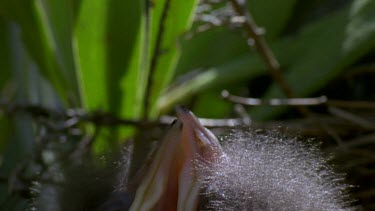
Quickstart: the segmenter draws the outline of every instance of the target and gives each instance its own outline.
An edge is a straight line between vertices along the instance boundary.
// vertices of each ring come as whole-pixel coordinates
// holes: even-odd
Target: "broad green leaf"
[[[225,101],[221,98],[220,94],[223,89],[220,87],[221,88],[211,89],[202,93],[195,98],[194,99],[192,108],[191,108],[194,113],[195,114],[200,117],[209,118],[223,118],[225,117],[233,111],[233,104],[227,101]]]
[[[107,81],[108,79],[106,74],[107,64],[107,44],[106,29],[107,14],[108,6],[105,1],[96,1],[82,0],[80,9],[74,33],[75,43],[74,42],[75,54],[75,58],[77,65],[78,76],[84,108],[91,110],[96,109],[108,110],[109,106],[109,99],[107,85]]]
[[[76,69],[73,57],[72,44],[72,32],[74,24],[75,13],[75,7],[78,7],[79,1],[75,1],[75,4],[70,0],[64,0],[60,1],[52,0],[35,0],[41,20],[43,27],[48,34],[54,52],[53,52],[59,67],[59,69],[67,79],[68,84],[64,85],[74,93],[68,93],[69,101],[76,106],[80,105],[78,84],[76,78]]]
[[[266,0],[248,0],[247,5],[257,25],[266,29],[266,36],[271,39],[276,38],[280,34],[287,24],[292,14],[294,7],[297,2],[296,0],[286,0],[282,1]]]
[[[90,110],[96,109],[107,110],[111,110],[117,114],[121,113],[126,117],[136,117],[140,115],[138,109],[141,105],[143,101],[138,99],[142,92],[132,92],[144,83],[144,71],[141,66],[143,57],[144,25],[142,17],[144,8],[142,3],[135,3],[131,1],[93,1],[82,0],[74,35],[75,37],[75,53],[78,68],[79,82],[81,85],[81,92],[85,107]]]
[[[250,53],[245,55],[225,64],[210,68],[206,70],[202,70],[194,76],[180,84],[175,84],[170,87],[162,96],[159,101],[159,107],[161,112],[166,112],[172,108],[175,104],[180,102],[184,99],[188,98],[196,94],[204,91],[211,88],[226,88],[223,86],[233,83],[237,83],[242,80],[257,76],[264,73],[264,65],[262,61],[256,56],[250,56]]]
[[[77,105],[75,100],[77,95],[77,90],[74,90],[75,84],[74,79],[71,79],[67,73],[63,71],[57,58],[57,46],[53,36],[53,32],[48,21],[46,10],[41,0],[27,1],[16,0],[14,1],[6,1],[4,0],[0,2],[0,14],[15,21],[22,29],[22,37],[30,56],[35,60],[38,65],[40,70],[53,85],[66,105]]]
[[[297,36],[295,42],[291,44],[294,52],[285,51],[286,54],[292,53],[294,60],[286,74],[286,78],[290,86],[299,97],[307,96],[320,88],[336,76],[347,67],[355,62],[368,52],[375,47],[375,13],[371,12],[375,10],[375,1],[353,1],[352,10],[345,9],[328,17],[323,18],[319,21],[307,27]],[[273,117],[284,110],[281,108],[276,108],[265,107],[254,109],[252,113],[255,118],[262,119],[267,119]],[[271,98],[283,96],[278,86],[273,85],[265,97]]]
[[[254,52],[249,53],[247,52],[222,64],[219,61],[217,66],[205,69],[198,69],[181,76],[181,79],[177,78],[176,82],[171,84],[169,88],[162,96],[159,101],[159,107],[163,113],[168,112],[176,104],[188,99],[193,96],[209,91],[216,88],[225,89],[229,87],[236,87],[244,84],[238,83],[240,82],[248,80],[263,74],[267,74],[264,63],[264,61],[259,58],[259,55]],[[283,54],[284,49],[289,49],[291,42],[290,38],[276,42],[274,48],[279,58],[287,64],[291,62],[292,59],[290,54]],[[220,95],[218,91],[216,95]]]
[[[117,101],[118,105],[115,109],[122,117],[131,118],[140,118],[142,114],[142,108],[145,98],[145,90],[148,82],[147,79],[149,70],[148,67],[148,61],[150,49],[148,45],[148,16],[146,12],[146,6],[144,1],[135,2],[130,0],[121,2],[117,1],[112,1],[110,5],[109,27],[110,43],[108,54],[109,60],[109,69],[111,76],[109,82],[111,89],[111,102]],[[117,86],[113,86],[113,82],[118,82]]]
[[[176,70],[179,74],[186,73],[187,76],[182,76],[186,82],[184,83],[174,83],[163,93],[158,103],[158,107],[162,113],[166,112],[172,108],[177,103],[181,103],[181,101],[201,92],[208,88],[219,87],[224,84],[229,84],[234,81],[243,79],[244,75],[257,75],[263,64],[253,57],[248,53],[249,49],[243,36],[237,30],[233,31],[223,28],[217,28],[196,35],[191,39],[183,40],[182,45],[183,50]],[[253,72],[252,68],[258,69]],[[238,69],[238,74],[234,72]]]
[[[77,65],[77,70],[78,82],[80,86],[80,91],[83,107],[89,111],[96,110],[100,110],[109,111],[111,106],[109,103],[110,96],[108,95],[110,91],[108,83],[109,80],[107,72],[107,49],[108,45],[107,40],[107,28],[108,4],[104,1],[96,1],[82,0],[74,33],[73,43],[75,52],[75,61]],[[99,153],[110,148],[113,141],[109,143],[115,137],[107,137],[109,131],[104,129],[97,135],[94,147],[94,151]],[[87,127],[87,132],[93,132],[94,127]]]
[[[167,0],[166,3],[169,2],[169,5],[165,4],[162,8],[154,7],[160,11],[155,11],[155,14],[159,14],[160,17],[152,20],[158,21],[157,25],[153,22],[152,27],[158,26],[157,32],[150,34],[153,36],[162,36],[160,39],[160,48],[155,50],[156,42],[152,49],[152,57],[157,56],[157,62],[154,70],[152,86],[151,88],[152,92],[150,97],[152,108],[150,117],[155,117],[159,114],[158,99],[167,86],[170,82],[176,70],[176,65],[180,55],[180,50],[178,42],[179,38],[191,27],[195,11],[198,1],[196,0],[181,1],[175,0]],[[163,13],[164,9],[165,17],[164,19],[160,18]]]
[[[259,74],[261,68],[257,67],[253,70],[254,66],[245,67],[245,66],[233,69],[221,68],[221,67],[231,63],[236,63],[236,61],[251,59],[256,56],[251,48],[246,44],[246,39],[239,30],[230,30],[223,28],[217,28],[195,35],[192,39],[184,41],[182,57],[178,65],[178,70],[180,73],[203,68],[218,67],[220,70],[218,75],[223,75],[222,79],[224,83],[213,76],[213,80],[207,80],[210,70],[206,73],[204,72],[190,79],[183,85],[171,88],[168,92],[164,94],[159,103],[163,113],[173,104],[194,94],[201,92],[203,87],[218,87],[223,84],[229,84],[237,80],[241,80],[244,76],[250,78]],[[257,21],[259,20],[262,27],[266,27],[268,36],[275,36],[280,33],[283,28],[286,24],[295,4],[294,0],[274,4],[266,3],[254,0],[248,3]],[[266,18],[260,14],[271,14],[275,14],[276,18],[272,17]],[[253,52],[250,54],[246,53],[249,51]],[[279,9],[281,5],[283,9]],[[209,83],[204,85],[202,83]]]
[[[246,53],[249,52],[249,48],[246,44],[246,39],[243,35],[240,30],[230,30],[224,27],[220,27],[196,34],[191,38],[182,38],[182,52],[181,57],[178,63],[176,71],[180,74],[196,69],[201,68],[208,68],[214,66],[218,66],[236,59],[238,57],[240,57]]]
[[[239,57],[252,50],[247,44],[246,38],[243,33],[242,29],[233,30],[226,27],[218,27],[207,31],[196,34],[191,38],[182,40],[182,53],[180,61],[178,63],[177,70],[180,74],[198,68],[208,68],[212,66],[217,66],[229,62],[237,57]],[[280,3],[268,0],[264,1],[255,0],[251,0],[246,2],[258,25],[265,28],[267,37],[274,39],[281,33],[288,21],[296,2],[295,0],[280,1]],[[272,16],[268,15],[263,14],[272,14]]]
[[[345,39],[342,47],[343,49],[343,53],[351,57],[355,57],[348,60],[350,61],[359,57],[358,56],[362,55],[366,53],[370,50],[374,48],[375,44],[375,13],[374,15],[375,7],[375,1],[369,0],[355,0],[352,5],[349,14],[349,22],[346,27],[345,34]]]
[[[140,117],[144,98],[145,83],[147,83],[147,68],[143,65],[147,65],[147,51],[148,53],[146,38],[145,6],[143,0],[136,3],[130,0],[124,1],[106,0],[96,1],[83,0],[81,3],[79,14],[74,32],[75,57],[77,64],[78,75],[81,92],[81,96],[85,108],[89,110],[100,110],[109,111],[119,116],[129,118],[136,118]],[[96,149],[100,151],[106,145],[109,139],[101,138],[96,143]],[[113,134],[112,138],[116,138],[116,134],[115,130],[110,132],[103,130],[103,134]]]

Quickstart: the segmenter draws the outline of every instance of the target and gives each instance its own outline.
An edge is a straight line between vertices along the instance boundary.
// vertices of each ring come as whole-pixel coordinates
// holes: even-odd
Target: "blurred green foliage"
[[[197,114],[215,117],[230,116],[232,106],[219,98],[219,91],[225,88],[241,93],[248,88],[247,82],[268,72],[258,54],[247,45],[248,41],[241,28],[233,28],[229,25],[216,26],[202,32],[198,32],[202,24],[198,21],[193,24],[195,9],[200,7],[197,0],[180,1],[176,0],[145,1],[117,0],[11,0],[0,0],[0,103],[38,105],[55,110],[64,111],[70,108],[83,108],[86,112],[107,111],[121,118],[134,119],[153,119],[170,111],[176,103],[190,103]],[[346,68],[355,65],[375,47],[375,1],[367,0],[337,1],[332,0],[299,2],[295,0],[278,1],[266,0],[249,0],[247,5],[257,23],[266,30],[266,38],[281,64],[287,81],[298,97],[308,96],[321,88]],[[38,125],[28,113],[6,114],[3,107],[0,111],[0,178],[8,178],[21,161],[32,157],[38,137]],[[132,130],[125,127],[117,128],[101,128],[93,147],[95,152],[107,151],[116,141],[132,135]],[[274,118],[282,112],[283,108],[262,108],[251,109],[250,113],[255,119],[262,120]],[[4,209],[13,206],[5,186],[1,184],[0,203]],[[285,96],[276,84],[271,84],[262,97],[268,98]],[[94,131],[93,126],[83,126],[88,134]]]

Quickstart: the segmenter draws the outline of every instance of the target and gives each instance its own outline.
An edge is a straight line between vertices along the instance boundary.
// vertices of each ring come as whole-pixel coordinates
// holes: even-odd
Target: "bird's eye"
[[[182,129],[182,124],[179,120],[178,122],[178,119],[175,119],[170,123],[169,127],[172,128],[172,127],[175,128]]]
[[[170,126],[174,125],[177,121],[177,119],[175,119],[171,122]]]

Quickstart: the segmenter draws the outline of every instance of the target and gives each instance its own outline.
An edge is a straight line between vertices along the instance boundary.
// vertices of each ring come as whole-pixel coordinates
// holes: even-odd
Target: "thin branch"
[[[375,143],[375,133],[373,133],[366,135],[357,137],[347,141],[342,144],[343,145],[333,147],[330,149],[328,149],[332,151],[337,150],[335,151],[340,150],[351,149],[352,151],[352,148],[366,145]],[[372,154],[373,156],[375,155],[373,154]]]
[[[333,100],[329,99],[327,102],[327,103],[329,106],[345,108],[354,109],[368,109],[372,110],[375,109],[375,102],[365,101],[351,101],[337,100]]]
[[[254,40],[254,44],[257,50],[260,54],[266,63],[272,75],[276,81],[280,86],[288,97],[293,97],[293,92],[284,79],[280,70],[280,66],[275,56],[268,45],[263,35],[264,31],[262,28],[258,27],[253,19],[252,15],[246,10],[245,6],[240,4],[238,0],[231,0],[232,5],[235,11],[239,16],[243,16],[244,18],[243,26],[247,33],[250,38]]]
[[[252,120],[246,110],[244,106],[240,104],[236,104],[234,107],[234,111],[242,118],[244,124],[246,125],[250,125],[252,122]]]
[[[336,107],[352,109],[375,109],[375,102],[365,101],[347,101],[341,100],[329,99],[325,96],[306,98],[274,98],[270,99],[250,98],[233,95],[226,90],[223,90],[221,94],[222,98],[234,103],[238,103],[243,105],[254,106],[298,106],[300,105],[307,106],[326,105],[332,107]]]
[[[354,114],[344,110],[337,108],[333,107],[329,107],[328,111],[332,114],[338,117],[346,120],[353,123],[358,125],[366,129],[370,129],[374,130],[375,128],[375,124],[372,122],[360,117],[360,116]]]
[[[239,0],[230,0],[234,10],[240,16],[244,17],[243,25],[242,25],[245,30],[248,34],[249,40],[253,40],[256,49],[259,53],[266,64],[272,76],[276,82],[281,88],[282,90],[288,98],[294,98],[295,96],[292,90],[284,78],[280,69],[280,64],[271,50],[264,37],[264,30],[258,27],[255,22],[251,14],[245,7],[245,5],[240,3]],[[297,107],[301,114],[307,116],[311,113],[307,108],[302,106]]]
[[[67,129],[75,127],[78,124],[84,122],[89,122],[99,126],[130,126],[144,128],[157,127],[168,125],[177,117],[171,116],[161,116],[158,121],[153,121],[133,119],[124,119],[107,112],[96,111],[87,113],[80,109],[69,109],[65,111],[60,111],[49,109],[39,105],[29,105],[13,104],[4,102],[0,102],[0,111],[10,116],[15,114],[25,112],[38,119],[45,124],[51,129],[57,131],[63,131]],[[198,118],[205,127],[232,127],[249,124],[244,118],[224,119],[212,119]],[[57,121],[63,121],[63,124],[56,125],[52,123]],[[54,120],[50,120],[47,118],[52,118],[54,116]]]
[[[64,123],[58,126],[55,126],[52,124],[47,125],[52,129],[59,131],[74,127],[81,122],[90,122],[96,125],[112,126],[121,125],[125,125],[139,127],[149,127],[158,126],[169,123],[164,123],[157,121],[148,121],[142,120],[126,119],[120,118],[110,113],[106,112],[96,111],[88,113],[81,109],[56,110],[51,109],[44,107],[40,105],[30,104],[14,104],[1,101],[0,104],[0,110],[5,114],[10,116],[15,114],[24,112],[36,118],[42,119],[40,120],[45,123],[51,122],[46,119],[51,118],[56,120],[54,121],[63,121]]]
[[[81,116],[81,120],[83,121],[95,123],[96,125],[111,126],[123,125],[139,127],[143,128],[146,127],[155,127],[160,126],[168,123],[165,123],[157,121],[139,120],[135,119],[126,119],[118,117],[110,113],[104,112],[93,112],[87,114],[83,116]]]
[[[234,118],[222,119],[202,118],[198,118],[201,124],[206,127],[210,128],[211,127],[232,127],[248,125],[250,124],[248,120],[245,118]],[[177,119],[173,116],[162,116],[160,119],[161,122],[171,122],[175,119]]]
[[[329,99],[325,96],[323,96],[312,98],[291,98],[277,99],[279,98],[269,99],[265,100],[257,98],[248,98],[237,96],[230,94],[227,90],[223,90],[221,94],[223,98],[231,102],[251,106],[311,106],[325,105],[328,106],[328,111],[332,114],[343,119],[360,126],[366,129],[375,129],[375,124],[354,114],[348,112],[337,108],[338,107],[350,108],[354,108],[375,109],[375,103],[371,102],[357,101],[349,101],[333,100]],[[321,121],[313,115],[309,115],[338,143],[341,144],[342,142],[341,138],[335,133],[333,129],[328,126],[325,122]]]
[[[268,106],[285,106],[283,105],[292,106],[306,106],[321,105],[327,103],[327,97],[323,96],[314,98],[281,98],[283,99],[278,98],[268,99],[252,98],[248,98],[237,96],[230,94],[227,90],[223,90],[221,94],[223,98],[232,102],[242,104],[242,105],[259,106],[267,105]]]

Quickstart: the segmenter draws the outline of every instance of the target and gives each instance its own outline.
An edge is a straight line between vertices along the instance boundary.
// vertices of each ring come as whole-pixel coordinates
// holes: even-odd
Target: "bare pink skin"
[[[192,112],[183,107],[177,107],[176,110],[178,121],[173,125],[164,138],[160,147],[157,151],[154,159],[142,182],[137,190],[135,198],[130,210],[135,211],[160,210],[167,211],[192,211],[197,210],[199,192],[201,185],[198,180],[198,173],[195,166],[195,159],[203,159],[204,162],[214,162],[223,153],[220,144],[214,135],[202,125]]]

